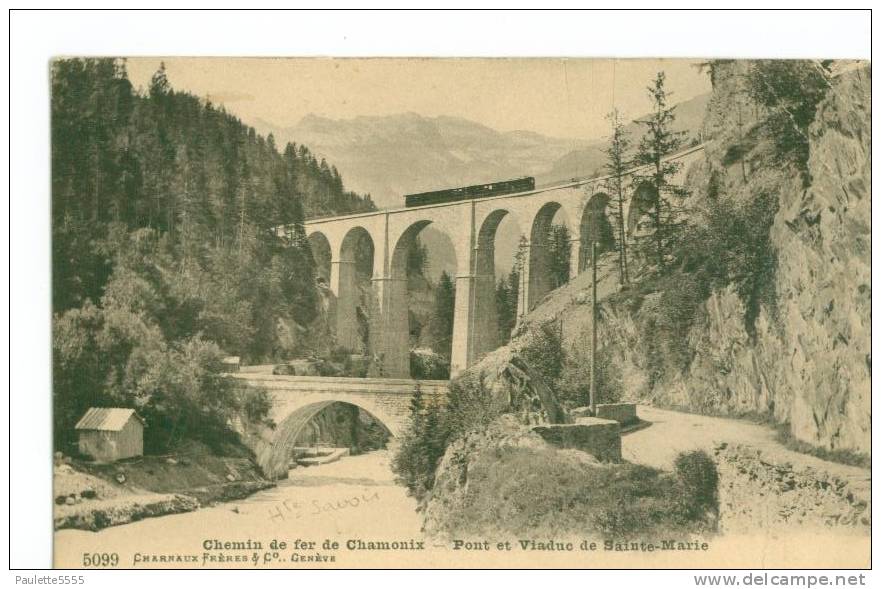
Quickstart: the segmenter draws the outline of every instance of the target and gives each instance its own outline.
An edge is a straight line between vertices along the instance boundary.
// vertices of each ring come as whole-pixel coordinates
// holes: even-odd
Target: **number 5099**
[[[119,563],[119,557],[117,553],[83,553],[83,567],[116,567]]]

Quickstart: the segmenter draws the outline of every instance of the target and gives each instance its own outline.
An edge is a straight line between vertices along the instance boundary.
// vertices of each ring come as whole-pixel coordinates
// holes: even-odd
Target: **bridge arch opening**
[[[608,207],[610,200],[609,195],[601,192],[593,195],[587,203],[583,211],[579,228],[580,232],[580,237],[578,257],[578,273],[582,272],[592,264],[592,243],[597,242],[597,255],[614,250],[616,246],[615,231],[609,218],[609,211]]]
[[[454,244],[446,234],[435,231],[432,242],[442,244],[443,252],[433,252],[420,239],[421,232],[431,225],[430,219],[413,222],[401,235],[392,252],[387,285],[388,293],[385,297],[386,311],[383,315],[379,347],[371,346],[374,356],[372,376],[384,376],[441,379],[447,378],[451,352],[455,302],[455,282],[458,269]],[[448,268],[436,275],[429,272],[434,259],[440,259],[442,254]],[[439,364],[429,350],[443,357],[443,362]]]
[[[480,360],[485,354],[508,342],[516,321],[519,286],[519,269],[515,260],[521,234],[520,227],[513,215],[507,209],[496,209],[485,217],[478,231],[474,262],[475,288],[472,332],[473,350],[469,365]]]
[[[571,257],[571,242],[573,238],[568,217],[560,203],[552,201],[541,206],[533,221],[530,231],[528,253],[528,283],[520,286],[526,290],[525,304],[521,312],[526,312],[534,307],[552,290],[565,284],[570,279]]]
[[[329,241],[325,235],[319,231],[315,231],[308,235],[308,240],[315,268],[315,274],[316,280],[323,281],[326,285],[330,282],[332,258],[332,250]]]
[[[343,238],[338,261],[339,279],[337,289],[336,341],[338,345],[354,353],[367,353],[368,347],[369,321],[372,304],[371,281],[373,276],[375,248],[373,240],[368,231],[362,227],[357,226],[350,229]]]
[[[295,451],[305,445],[343,444],[350,449],[357,449],[363,446],[373,449],[384,447],[389,438],[400,436],[400,425],[392,418],[376,407],[351,398],[341,398],[311,401],[295,408],[277,425],[270,442],[259,454],[259,463],[265,474],[273,478],[281,478],[285,476],[296,456]],[[334,442],[322,441],[321,432],[316,432],[315,421],[334,408],[337,412],[330,415],[330,420],[336,420],[338,416],[348,414],[350,419],[358,419],[358,427],[364,428]]]

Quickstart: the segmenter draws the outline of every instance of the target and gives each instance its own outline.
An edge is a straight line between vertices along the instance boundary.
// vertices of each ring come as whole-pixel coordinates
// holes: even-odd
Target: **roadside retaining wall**
[[[621,462],[621,447],[620,426],[617,421],[588,417],[579,417],[574,424],[550,424],[535,426],[531,429],[547,442],[559,448],[576,449],[589,453],[601,461],[612,462]]]
[[[791,463],[749,446],[720,443],[715,449],[715,456],[720,477],[719,486],[720,530],[727,533],[741,533],[756,534],[763,530],[776,534],[784,534],[786,529],[833,529],[869,533],[871,522],[868,488],[864,489],[832,473],[810,467],[795,467]]]

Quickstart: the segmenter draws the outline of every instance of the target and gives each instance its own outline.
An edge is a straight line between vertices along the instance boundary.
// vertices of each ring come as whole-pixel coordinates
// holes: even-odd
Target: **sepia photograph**
[[[45,67],[50,104],[51,384],[52,566],[65,569],[562,568],[665,569],[870,568],[871,562],[871,62],[862,59],[671,57],[423,57],[54,55]]]

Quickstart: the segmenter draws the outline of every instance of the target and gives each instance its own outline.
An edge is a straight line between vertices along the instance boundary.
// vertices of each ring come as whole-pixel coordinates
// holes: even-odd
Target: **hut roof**
[[[119,408],[90,408],[75,426],[76,430],[120,431],[133,415],[140,421],[142,421],[133,409]]]

